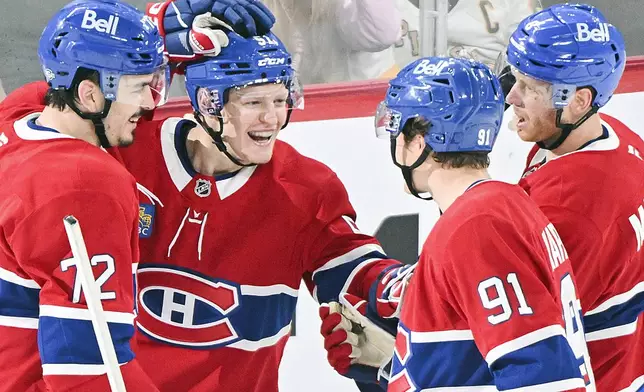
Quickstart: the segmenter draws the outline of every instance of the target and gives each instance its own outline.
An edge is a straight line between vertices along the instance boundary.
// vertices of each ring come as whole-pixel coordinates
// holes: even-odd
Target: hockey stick
[[[81,280],[81,285],[90,315],[92,324],[106,371],[111,390],[113,392],[126,392],[124,381],[120,369],[100,297],[100,290],[95,281],[91,265],[86,247],[81,230],[79,221],[73,216],[69,215],[64,218],[63,221],[74,259],[78,274]]]

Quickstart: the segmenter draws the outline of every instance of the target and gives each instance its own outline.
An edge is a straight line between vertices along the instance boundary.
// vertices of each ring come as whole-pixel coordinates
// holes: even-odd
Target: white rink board
[[[290,143],[303,154],[321,161],[334,170],[345,185],[358,216],[357,224],[365,233],[374,233],[384,218],[388,216],[412,213],[419,213],[419,244],[420,248],[438,217],[438,210],[433,202],[424,202],[404,193],[402,174],[391,162],[388,140],[376,139],[373,128],[373,118],[353,118],[347,119],[291,123],[281,134],[279,138]],[[320,322],[316,304],[305,288],[301,288],[297,309],[297,336],[291,338],[287,344],[280,369],[280,392],[349,392],[358,391],[353,382],[337,374],[327,363],[322,337],[319,333]],[[490,172],[494,178],[515,183],[521,174],[530,145],[521,141],[516,134],[504,128],[501,132],[491,156]],[[644,92],[616,95],[602,111],[617,118],[639,134],[644,136],[644,124],[638,110],[644,109]],[[511,113],[505,117],[507,122],[511,117]]]

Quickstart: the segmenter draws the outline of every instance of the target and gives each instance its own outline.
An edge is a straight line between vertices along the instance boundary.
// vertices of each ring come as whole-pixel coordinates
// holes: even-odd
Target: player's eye
[[[144,84],[139,84],[134,87],[133,92],[138,93],[139,93],[143,92],[146,88],[150,86],[149,82]]]

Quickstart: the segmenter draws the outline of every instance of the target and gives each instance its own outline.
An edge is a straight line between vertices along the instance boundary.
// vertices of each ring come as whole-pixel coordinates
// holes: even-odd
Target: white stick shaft
[[[70,215],[64,218],[64,225],[81,282],[82,287],[101,355],[105,366],[108,379],[112,392],[126,392],[125,384],[120,369],[100,297],[100,289],[96,283],[86,247],[81,231],[80,224],[76,218]]]

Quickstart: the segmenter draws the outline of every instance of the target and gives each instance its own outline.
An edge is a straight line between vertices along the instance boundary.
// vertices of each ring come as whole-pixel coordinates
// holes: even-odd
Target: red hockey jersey
[[[644,386],[644,273],[644,255],[641,249],[644,241],[644,163],[642,159],[644,144],[641,138],[616,119],[602,113],[604,136],[579,150],[545,162],[545,151],[532,148],[524,176],[520,183],[557,229],[569,252],[579,287],[589,351],[599,391],[636,391]]]
[[[277,142],[273,158],[268,164],[245,168],[235,173],[215,178],[196,173],[189,163],[184,141],[193,123],[178,118],[162,121],[142,121],[137,128],[136,141],[131,147],[109,151],[125,164],[139,183],[139,229],[141,261],[138,270],[137,327],[135,353],[140,364],[162,391],[278,391],[278,368],[293,317],[300,282],[303,278],[315,298],[321,302],[336,300],[341,291],[367,298],[384,270],[401,263],[387,258],[375,239],[360,232],[355,224],[355,214],[343,185],[328,167],[299,153],[286,143]],[[10,116],[41,110],[46,85],[33,82],[12,93],[0,106],[0,111]]]
[[[215,178],[196,173],[190,164],[185,147],[186,134],[195,124],[181,119],[169,119],[161,123],[151,122],[138,127],[136,143],[118,152],[138,181],[140,190],[139,226],[141,253],[138,277],[137,357],[159,387],[169,391],[278,391],[278,366],[289,334],[301,279],[305,279],[317,300],[324,302],[336,299],[340,291],[350,291],[366,299],[371,284],[383,269],[398,262],[388,260],[374,239],[359,232],[354,223],[355,215],[343,186],[333,172],[322,164],[301,155],[289,145],[278,141],[271,162],[255,167],[246,167],[235,173]]]
[[[32,115],[14,121],[0,121],[0,337],[0,391],[110,391],[102,360],[63,224],[63,217],[72,213],[79,220],[98,284],[116,352],[127,387],[138,391],[157,390],[136,362],[130,344],[134,331],[133,271],[138,261],[137,198],[134,178],[113,158],[104,151],[88,143],[37,125]],[[21,109],[6,111],[0,108],[0,118],[19,114]]]
[[[496,181],[484,181],[470,188],[442,215],[426,240],[416,270],[406,294],[397,336],[389,391],[450,390],[476,391],[517,390],[553,391],[594,389],[581,320],[581,311],[571,270],[566,251],[553,227],[520,187]]]

